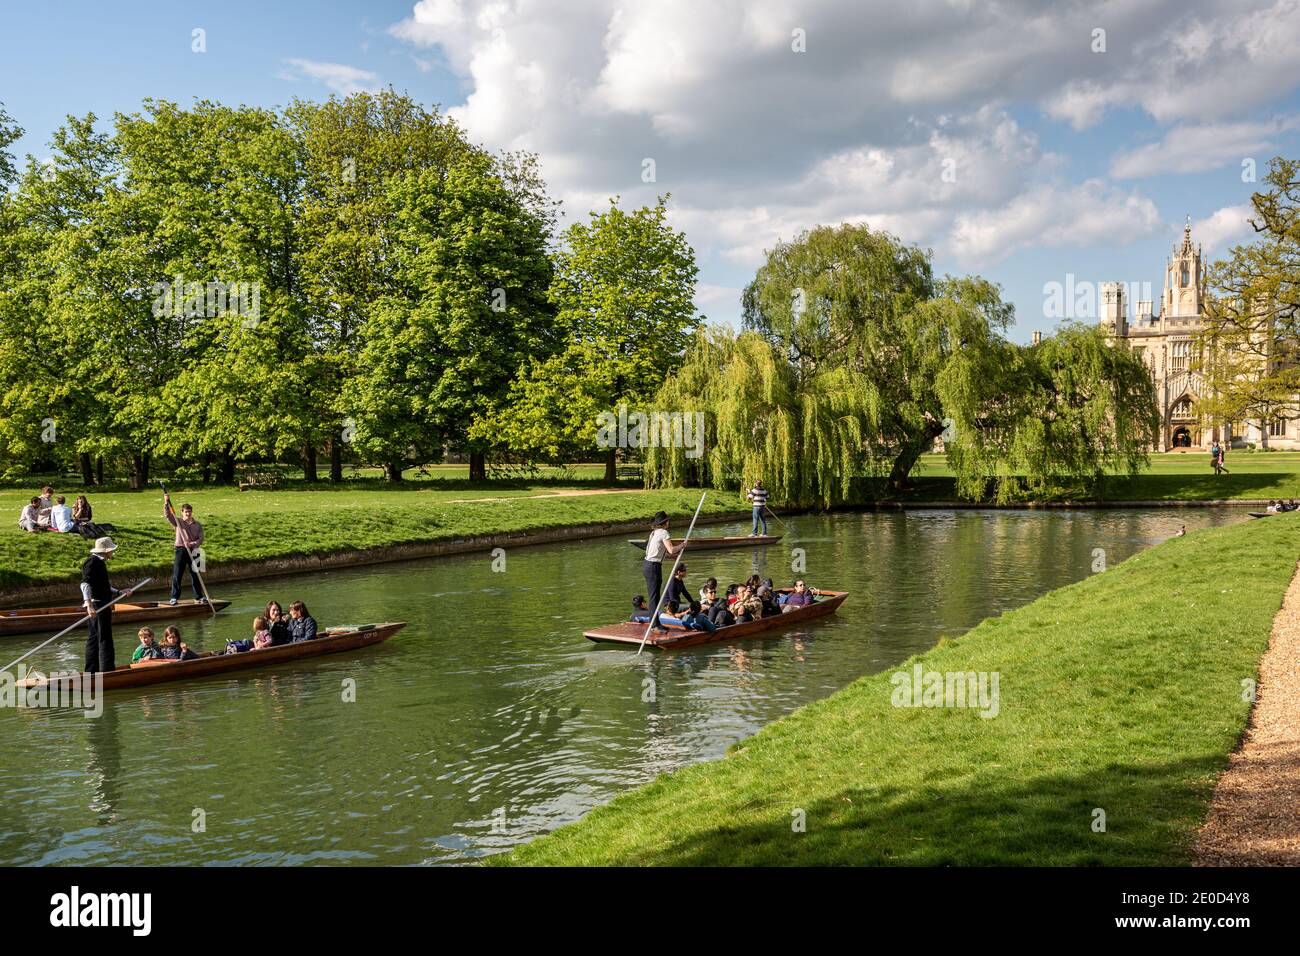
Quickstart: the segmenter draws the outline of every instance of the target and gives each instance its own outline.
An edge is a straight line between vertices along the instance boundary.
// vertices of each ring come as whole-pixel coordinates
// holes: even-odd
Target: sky
[[[1300,0],[1129,0],[1108,3],[1044,0],[709,0],[404,0],[94,2],[0,0],[0,102],[26,132],[15,150],[42,159],[64,116],[138,111],[144,98],[269,106],[389,86],[446,111],[487,149],[533,151],[568,223],[618,197],[635,206],[669,193],[672,222],[687,234],[701,267],[697,303],[710,320],[739,324],[740,292],[773,246],[817,225],[861,222],[932,250],[937,274],[979,274],[999,284],[1016,309],[1015,341],[1055,327],[1052,288],[1118,280],[1160,296],[1164,263],[1188,218],[1209,259],[1250,238],[1249,200],[1273,155],[1300,155]]]

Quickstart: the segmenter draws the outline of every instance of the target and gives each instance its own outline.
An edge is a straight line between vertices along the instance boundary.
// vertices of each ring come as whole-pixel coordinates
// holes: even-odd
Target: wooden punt
[[[661,617],[661,621],[667,629],[667,633],[650,633],[645,646],[663,649],[673,649],[744,638],[770,631],[791,629],[809,620],[833,614],[846,599],[849,593],[814,589],[813,594],[821,599],[810,605],[778,615],[724,627],[711,632],[688,629]],[[646,623],[620,622],[584,632],[584,636],[594,642],[639,646],[645,633]]]
[[[1264,518],[1271,517],[1278,512],[1248,512],[1249,517],[1254,518]]]
[[[79,605],[0,610],[0,636],[48,631],[55,632],[75,623],[85,616],[85,609]],[[113,606],[113,624],[141,622],[165,622],[174,619],[212,614],[214,609],[219,612],[230,605],[229,601],[215,600],[208,604],[192,600],[184,600],[172,605],[162,602],[119,602]]]
[[[131,688],[166,682],[194,679],[240,670],[261,667],[362,648],[382,642],[404,627],[406,622],[394,622],[336,627],[325,630],[324,635],[313,640],[232,654],[204,653],[195,659],[186,661],[153,660],[124,665],[103,674],[104,691]],[[92,675],[80,674],[51,675],[47,678],[30,678],[16,683],[21,687],[54,686],[79,680],[84,683]]]
[[[774,544],[780,540],[782,535],[740,536],[692,537],[686,544],[686,550],[691,551],[716,550],[742,548]],[[629,544],[644,550],[647,544],[647,539],[630,539]],[[682,539],[672,539],[673,548],[678,548],[682,543]]]

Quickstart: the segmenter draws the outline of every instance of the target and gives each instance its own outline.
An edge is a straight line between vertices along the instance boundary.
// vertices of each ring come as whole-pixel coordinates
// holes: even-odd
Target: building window
[[[1170,366],[1172,371],[1185,371],[1188,366],[1188,359],[1190,352],[1190,342],[1186,341],[1173,342],[1171,346],[1171,359]]]
[[[1192,417],[1191,402],[1189,398],[1184,397],[1178,400],[1172,407],[1170,417],[1174,419],[1188,419]]]
[[[1287,423],[1285,419],[1279,419],[1268,423],[1268,433],[1270,437],[1286,437],[1286,427]]]

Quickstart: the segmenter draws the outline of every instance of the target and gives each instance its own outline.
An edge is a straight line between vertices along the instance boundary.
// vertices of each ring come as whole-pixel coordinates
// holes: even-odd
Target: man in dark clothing
[[[90,673],[112,671],[115,667],[115,654],[112,631],[112,608],[106,606],[118,595],[131,593],[129,589],[124,593],[113,588],[109,579],[106,562],[115,552],[117,547],[110,537],[98,538],[90,555],[82,565],[81,591],[86,612],[90,615],[85,660],[85,672]]]
[[[681,606],[689,606],[691,596],[685,584],[685,576],[687,569],[686,564],[681,564],[677,568],[669,582],[666,590],[664,604],[670,614],[677,615]]]

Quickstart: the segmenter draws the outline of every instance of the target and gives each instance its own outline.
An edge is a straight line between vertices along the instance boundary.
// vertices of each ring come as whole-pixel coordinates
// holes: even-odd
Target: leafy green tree
[[[356,445],[361,452],[386,463],[388,477],[399,479],[404,461],[437,459],[446,445],[471,448],[471,480],[485,479],[483,452],[489,442],[471,443],[467,430],[475,414],[502,401],[513,378],[530,352],[553,349],[553,313],[545,297],[551,275],[547,246],[552,224],[549,205],[532,202],[527,171],[476,152],[462,157],[445,170],[423,170],[396,177],[391,192],[395,291],[379,300],[362,329],[357,371],[345,385],[344,402],[356,420]]]
[[[681,365],[683,352],[700,322],[693,301],[697,273],[694,254],[684,234],[670,227],[665,196],[653,206],[626,212],[613,199],[608,209],[591,214],[589,223],[574,223],[564,232],[549,292],[562,345],[554,355],[534,355],[514,381],[506,404],[479,417],[470,434],[521,455],[558,459],[595,449],[600,413],[617,414],[620,406],[636,407],[651,401],[670,374]],[[616,447],[604,448],[607,482],[615,479]]]
[[[1233,247],[1226,259],[1213,263],[1207,271],[1204,320],[1192,366],[1203,382],[1196,410],[1205,417],[1225,423],[1256,420],[1266,446],[1269,422],[1300,419],[1300,161],[1276,158],[1270,163],[1265,190],[1252,195],[1253,221],[1257,241]]]

